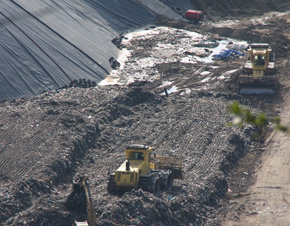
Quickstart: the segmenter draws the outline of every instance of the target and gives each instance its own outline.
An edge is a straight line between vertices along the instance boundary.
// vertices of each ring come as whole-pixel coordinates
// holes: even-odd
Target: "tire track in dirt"
[[[45,152],[39,152],[39,147],[43,144],[42,146],[44,147],[48,140],[47,134],[43,134],[42,131],[50,133],[54,130],[50,123],[44,122],[40,122],[31,134],[24,134],[30,129],[23,127],[25,128],[18,128],[17,123],[10,125],[14,129],[9,129],[9,132],[0,134],[0,138],[7,146],[4,150],[2,149],[1,155],[0,170],[1,174],[12,178],[16,180],[26,175],[32,176],[32,173],[38,166],[37,162],[42,158],[46,158],[50,154],[50,150],[47,146],[42,150]],[[22,119],[24,120],[20,124],[26,124],[26,127],[32,126],[35,121],[39,121],[39,117],[38,117]],[[49,117],[48,121],[54,121],[56,117]],[[2,134],[6,134],[3,137]],[[21,136],[17,136],[18,133]]]
[[[38,115],[30,109],[31,116],[26,112],[26,117],[17,122],[27,131],[27,137],[17,140],[20,135],[14,138],[18,147],[13,147],[13,151],[17,151],[20,147],[24,150],[31,152],[31,160],[37,163],[29,168],[32,163],[28,162],[26,168],[21,166],[22,171],[13,169],[19,180],[28,180],[32,178],[41,181],[46,176],[56,177],[65,186],[64,191],[59,192],[57,201],[42,201],[54,207],[61,205],[60,198],[64,203],[70,191],[71,178],[78,175],[89,174],[91,187],[91,192],[94,199],[98,219],[104,219],[108,216],[117,216],[119,206],[130,212],[131,201],[137,198],[133,191],[126,194],[126,198],[109,196],[106,187],[108,174],[113,172],[125,159],[124,149],[128,144],[139,143],[155,147],[157,155],[174,156],[179,156],[183,158],[185,173],[185,180],[176,181],[176,185],[172,193],[163,193],[164,199],[151,199],[149,194],[146,203],[135,207],[143,218],[143,212],[138,209],[147,203],[146,209],[154,208],[154,202],[161,206],[163,212],[170,215],[181,202],[187,207],[178,208],[178,218],[187,219],[187,210],[194,211],[197,216],[204,214],[204,205],[217,199],[227,186],[223,182],[224,175],[219,168],[223,162],[224,152],[218,150],[226,150],[227,154],[234,152],[235,146],[228,145],[228,135],[237,133],[231,128],[225,128],[224,106],[228,103],[227,99],[214,97],[210,94],[195,94],[191,96],[171,95],[167,98],[147,91],[129,88],[120,89],[112,87],[95,89],[90,89],[83,91],[79,89],[69,89],[58,93],[48,101],[41,100],[42,104],[35,103],[34,108],[40,107],[42,112]],[[71,164],[69,174],[65,170],[65,161],[64,156],[68,156]],[[11,133],[19,133],[20,128],[14,128],[16,122],[9,127]],[[36,206],[31,208],[29,212],[39,213]],[[37,127],[29,127],[37,121],[42,121]],[[40,152],[43,137],[46,147]],[[166,201],[169,194],[173,197],[173,201]],[[97,128],[97,132],[91,132],[90,127]],[[29,145],[35,146],[32,151]],[[51,131],[51,136],[46,135]],[[52,184],[56,184],[53,179]],[[172,220],[176,218],[172,215]],[[21,142],[25,143],[22,147]]]

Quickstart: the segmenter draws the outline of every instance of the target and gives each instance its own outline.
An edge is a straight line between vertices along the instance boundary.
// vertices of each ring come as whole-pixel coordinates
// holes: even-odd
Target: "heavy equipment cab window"
[[[135,160],[144,160],[144,154],[141,152],[133,152],[132,155],[132,159]]]
[[[255,64],[258,65],[264,65],[265,61],[265,57],[260,55],[256,56],[255,57]]]

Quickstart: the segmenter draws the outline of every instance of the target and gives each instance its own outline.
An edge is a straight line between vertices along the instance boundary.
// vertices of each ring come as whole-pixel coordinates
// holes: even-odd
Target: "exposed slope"
[[[30,225],[40,225],[45,214],[46,224],[63,225],[71,225],[73,218],[81,220],[84,216],[82,212],[68,211],[64,204],[71,191],[72,177],[76,174],[88,174],[90,178],[92,195],[99,225],[104,225],[109,222],[116,225],[133,223],[137,225],[160,225],[174,222],[179,225],[198,224],[204,221],[203,216],[207,214],[207,208],[216,203],[219,198],[227,192],[226,176],[230,168],[248,148],[251,141],[250,133],[254,130],[250,127],[242,133],[224,125],[229,118],[224,111],[227,103],[235,98],[229,95],[216,96],[209,93],[196,93],[189,96],[174,96],[165,98],[139,88],[109,87],[84,89],[74,88],[40,96],[29,101],[2,104],[1,117],[5,123],[1,129],[3,144],[1,154],[1,194],[1,205],[0,220],[4,225],[21,223],[25,221]],[[164,193],[162,198],[155,198],[148,193],[136,192],[129,193],[122,198],[110,195],[106,192],[106,182],[108,173],[115,169],[124,159],[124,147],[132,143],[141,143],[154,146],[160,154],[183,157],[186,178],[177,184],[172,193]],[[189,217],[188,212],[193,212]]]
[[[266,12],[273,11],[283,11],[288,10],[290,6],[289,1],[285,0],[273,0],[269,1],[263,0],[231,0],[233,1],[225,0],[214,0],[216,1],[208,0],[191,0],[191,2],[206,13],[210,18],[215,20],[226,17],[238,17],[247,15],[250,16],[255,16],[260,15]]]

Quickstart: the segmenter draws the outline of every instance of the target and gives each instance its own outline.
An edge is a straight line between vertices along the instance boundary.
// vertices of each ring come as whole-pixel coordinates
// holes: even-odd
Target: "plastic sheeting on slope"
[[[19,1],[1,1],[0,6],[1,12],[8,17],[28,35],[35,41],[36,45],[22,32],[4,17],[0,14],[0,47],[1,51],[0,64],[0,101],[7,99],[12,99],[24,96],[36,95],[42,92],[60,87],[67,84],[72,80],[77,79],[84,78],[96,81],[100,81],[110,72],[111,68],[108,58],[113,57],[117,57],[118,50],[111,40],[121,32],[130,29],[134,29],[149,23],[155,18],[155,15],[133,1],[127,0],[80,0],[76,1],[66,0],[59,1],[41,0],[21,0]],[[49,56],[66,72],[69,77],[66,76],[49,57]],[[41,49],[36,46],[39,45]]]
[[[189,9],[194,9],[193,5],[192,5],[190,0],[159,0],[162,2],[167,5],[178,13],[182,15],[186,14],[184,13]]]
[[[152,22],[157,17],[154,13],[134,0],[79,0],[75,1],[69,0],[6,0],[0,2],[0,11],[5,15],[0,15],[0,48],[1,52],[0,63],[0,101],[22,97],[36,95],[42,92],[58,88],[68,84],[71,80],[84,78],[98,82],[108,75],[111,70],[109,59],[118,55],[118,48],[110,41],[123,32],[141,27]],[[179,0],[179,4],[187,8],[188,0]],[[171,1],[166,2],[171,8]],[[12,20],[12,24],[6,17]]]
[[[141,4],[155,13],[159,15],[162,15],[167,17],[168,19],[179,20],[183,19],[183,17],[174,11],[175,10],[171,8],[164,4],[160,1],[154,0],[134,0],[137,2]]]

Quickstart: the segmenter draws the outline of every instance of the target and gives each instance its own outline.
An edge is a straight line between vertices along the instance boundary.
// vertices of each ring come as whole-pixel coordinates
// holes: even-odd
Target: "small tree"
[[[233,126],[237,126],[241,128],[243,125],[247,124],[251,124],[255,126],[257,126],[263,129],[267,127],[272,124],[274,129],[280,131],[290,134],[290,128],[289,124],[287,125],[282,125],[281,123],[281,119],[278,115],[273,119],[269,119],[264,113],[260,113],[256,115],[250,110],[248,108],[240,106],[239,102],[235,101],[227,107],[227,111],[233,115],[233,119],[232,122],[228,123],[228,125]]]

